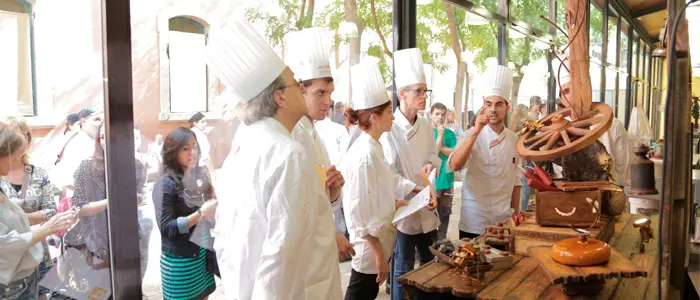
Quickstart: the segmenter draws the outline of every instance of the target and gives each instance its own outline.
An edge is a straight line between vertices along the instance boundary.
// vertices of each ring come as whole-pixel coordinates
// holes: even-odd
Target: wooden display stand
[[[528,251],[532,257],[533,257],[552,283],[556,285],[567,295],[572,295],[583,294],[592,295],[598,292],[603,288],[606,279],[619,278],[628,278],[643,277],[647,276],[647,272],[633,263],[627,258],[622,255],[616,250],[612,249],[611,255],[609,261],[605,264],[581,267],[573,267],[557,263],[552,258],[551,247],[546,246],[530,247]]]
[[[536,221],[538,225],[546,226],[567,227],[573,226],[576,227],[588,227],[594,225],[597,220],[597,214],[592,211],[591,206],[588,200],[603,203],[603,192],[599,190],[595,190],[587,191],[560,192],[556,191],[536,191]]]
[[[517,255],[529,256],[528,248],[535,246],[551,246],[556,242],[564,239],[577,237],[576,232],[569,228],[561,227],[547,227],[538,225],[534,217],[530,217],[525,220],[525,222],[514,228],[512,232],[514,239],[514,253]],[[591,237],[608,243],[615,231],[615,217],[607,216],[603,216],[600,220],[597,228],[590,230]]]

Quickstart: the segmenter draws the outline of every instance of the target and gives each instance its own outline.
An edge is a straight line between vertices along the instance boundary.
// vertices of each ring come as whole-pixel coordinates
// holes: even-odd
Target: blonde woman
[[[508,124],[508,128],[517,133],[520,129],[521,128],[523,119],[528,119],[529,113],[528,108],[526,105],[522,104],[518,104],[515,108],[513,113],[511,117],[510,118],[510,124]]]
[[[15,164],[8,174],[0,178],[0,188],[5,195],[14,203],[21,207],[26,214],[31,225],[40,224],[48,220],[56,214],[57,208],[55,198],[56,194],[56,190],[54,186],[50,181],[48,172],[44,169],[34,165],[30,161],[28,153],[24,153],[21,158],[21,163]],[[30,128],[24,118],[18,117],[8,117],[5,121],[10,128],[20,134],[25,138],[25,142],[28,149],[31,144],[32,137]],[[40,278],[54,265],[49,252],[47,242],[42,242],[44,249],[44,258],[39,266]],[[47,288],[39,288],[39,295],[45,295],[50,292]]]
[[[37,268],[44,259],[44,248],[41,243],[49,236],[68,229],[76,222],[76,215],[74,211],[70,211],[53,216],[39,226],[31,227],[29,216],[20,205],[9,198],[0,190],[0,299],[38,299],[39,294],[38,285],[40,274]],[[6,176],[19,165],[23,165],[22,161],[27,151],[27,142],[26,137],[4,123],[0,121],[0,176]]]

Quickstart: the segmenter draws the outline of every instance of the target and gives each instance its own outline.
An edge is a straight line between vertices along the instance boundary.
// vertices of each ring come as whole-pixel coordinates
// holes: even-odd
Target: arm
[[[449,157],[453,152],[454,152],[455,148],[451,148],[445,147],[444,146],[440,148],[440,153]]]
[[[452,154],[448,160],[448,164],[451,169],[455,171],[461,170],[465,165],[469,159],[479,134],[483,128],[483,126],[478,126],[478,125],[468,132],[468,136],[465,141],[460,144],[456,149],[454,149]]]
[[[189,229],[197,223],[201,217],[199,212],[195,212],[187,216],[178,216],[176,212],[176,206],[180,200],[175,189],[175,183],[168,177],[161,179],[153,193],[153,197],[156,215],[159,227],[162,237],[172,240],[176,240],[179,234],[189,234]]]
[[[308,198],[312,198],[309,193],[313,185],[309,180],[318,180],[317,176],[304,155],[292,153],[272,176],[265,181],[264,191],[262,199],[264,207],[261,212],[266,215],[267,231],[264,237],[261,254],[255,278],[255,284],[253,288],[252,299],[305,299],[305,280],[301,276],[301,270],[303,265],[305,250],[312,250],[305,247],[303,242],[307,234],[305,230],[309,217],[306,210]]]
[[[393,135],[393,132],[388,132],[380,138],[385,158],[394,175],[396,186],[396,197],[402,199],[406,197],[417,188],[417,185],[409,178],[404,177],[399,171],[400,167],[397,151],[397,146],[395,141]],[[392,135],[391,139],[389,135]]]
[[[76,188],[73,196],[71,200],[73,206],[79,208],[79,216],[82,217],[95,215],[107,209],[108,204],[107,199],[105,199],[94,201],[89,201],[92,199],[88,199],[88,193],[87,188],[93,184],[90,181],[91,178],[92,160],[84,160],[78,167],[73,176]]]

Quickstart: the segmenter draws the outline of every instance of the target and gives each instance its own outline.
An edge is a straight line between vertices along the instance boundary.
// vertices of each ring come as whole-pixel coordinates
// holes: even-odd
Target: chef
[[[323,230],[334,227],[327,199],[321,200],[317,191],[323,190],[321,178],[303,146],[291,138],[291,132],[300,119],[308,114],[299,82],[295,80],[295,76],[251,25],[241,19],[234,19],[228,27],[211,30],[205,53],[209,69],[226,85],[231,101],[237,101],[236,110],[238,116],[247,126],[237,134],[236,145],[224,164],[218,190],[227,201],[221,201],[213,234],[216,238],[214,245],[220,269],[226,299],[248,300],[253,299],[313,299],[317,297],[339,298],[338,284],[331,284],[339,271],[337,266],[310,271],[309,266],[319,264],[312,259],[328,258],[334,262],[335,246],[333,233],[328,234]],[[318,282],[318,275],[313,272],[320,272],[329,279],[323,283]]]
[[[396,234],[396,230],[392,223],[396,206],[406,204],[405,200],[395,201],[394,173],[385,161],[379,137],[391,130],[393,117],[391,103],[384,90],[384,81],[377,64],[364,61],[350,69],[352,73],[354,109],[350,108],[346,112],[347,122],[360,130],[359,135],[350,146],[342,161],[341,172],[347,176],[348,180],[343,188],[343,205],[351,240],[355,245],[357,253],[352,260],[352,268],[345,300],[371,300],[377,297],[380,285],[388,278],[390,269],[389,264]]]
[[[401,106],[394,113],[395,118],[392,129],[388,134],[382,136],[381,140],[386,159],[394,171],[397,179],[396,194],[397,199],[404,200],[409,200],[424,187],[420,177],[421,172],[428,174],[435,168],[440,166],[437,147],[434,141],[432,128],[428,120],[418,116],[418,112],[425,110],[427,97],[432,93],[427,87],[420,50],[416,48],[398,50],[394,53],[395,81]],[[396,299],[403,299],[403,293],[401,285],[395,279],[414,269],[416,248],[421,262],[426,263],[434,258],[428,247],[437,240],[437,229],[440,223],[439,219],[435,211],[435,202],[431,205],[402,220],[398,224],[397,240],[394,253],[393,286],[392,296]]]
[[[482,95],[484,99],[484,105],[477,114],[475,125],[466,132],[464,139],[455,150],[448,160],[450,168],[456,171],[466,169],[463,177],[462,200],[459,227],[459,238],[473,238],[483,233],[485,227],[495,225],[499,222],[505,222],[511,215],[511,209],[519,212],[519,203],[522,173],[519,169],[520,159],[516,151],[517,135],[505,126],[506,113],[510,110],[509,106],[512,84],[513,71],[504,66],[495,66],[486,70],[482,79]]]
[[[340,172],[330,162],[327,150],[315,128],[315,123],[326,118],[328,109],[332,102],[331,93],[335,90],[328,57],[330,50],[330,43],[326,37],[328,32],[320,28],[309,28],[299,31],[286,34],[286,55],[287,63],[295,73],[295,77],[299,80],[308,111],[307,115],[301,118],[292,131],[292,138],[301,143],[304,147],[311,163],[325,174],[323,185],[310,200],[319,201],[319,213],[316,217],[319,224],[333,224],[333,210],[331,203],[336,207],[340,206],[340,192],[345,180]],[[313,299],[341,299],[341,293],[338,264],[338,254],[344,258],[350,258],[354,253],[353,247],[348,241],[344,234],[336,231],[334,226],[324,227],[318,230],[312,241],[319,244],[312,248],[327,249],[337,244],[338,252],[320,253],[308,260],[307,268],[310,273],[312,292],[306,295]]]
[[[614,169],[611,173],[614,183],[622,187],[631,185],[630,168],[630,159],[631,145],[629,144],[627,132],[622,121],[614,117],[611,127],[598,139],[605,147],[608,153],[612,157],[614,164]],[[559,71],[560,63],[553,61],[552,66],[555,74],[559,74],[559,78],[561,87],[560,98],[561,103],[565,108],[570,106],[567,100],[571,98],[571,79],[570,74],[563,65]],[[561,178],[561,167],[554,164],[554,172]],[[599,125],[593,125],[592,129]]]

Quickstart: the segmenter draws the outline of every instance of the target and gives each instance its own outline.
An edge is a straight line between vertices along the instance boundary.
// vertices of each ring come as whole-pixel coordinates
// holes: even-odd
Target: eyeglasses
[[[405,90],[414,92],[419,96],[423,96],[430,97],[432,93],[432,90],[428,89],[414,89],[406,88]]]
[[[296,82],[292,84],[280,87],[278,90],[283,90],[290,87],[295,86],[301,87],[302,81],[301,79]]]

